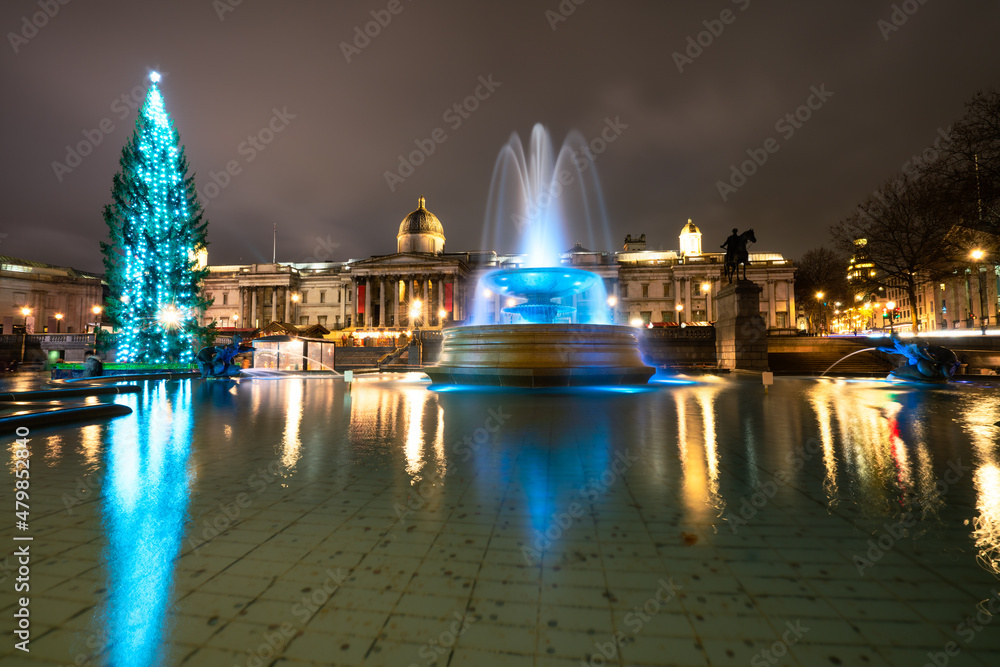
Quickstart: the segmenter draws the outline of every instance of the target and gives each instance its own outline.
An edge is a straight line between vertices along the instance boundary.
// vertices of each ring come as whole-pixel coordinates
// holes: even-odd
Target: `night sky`
[[[278,223],[278,261],[337,260],[394,252],[397,226],[422,194],[444,225],[450,251],[478,249],[494,160],[514,130],[526,139],[536,121],[546,125],[558,142],[574,127],[588,140],[599,136],[609,118],[627,126],[596,160],[616,244],[628,233],[645,233],[652,248],[676,249],[679,230],[689,216],[702,228],[706,250],[724,241],[731,227],[755,227],[759,251],[778,251],[792,258],[828,241],[828,228],[962,115],[963,104],[976,90],[1000,85],[995,39],[1000,13],[998,3],[923,1],[887,2],[640,1],[563,0],[564,17],[558,0],[489,2],[413,0],[354,2],[228,0],[112,1],[3,0],[0,21],[5,37],[0,63],[3,84],[0,254],[101,271],[99,241],[107,237],[102,216],[122,147],[134,128],[133,90],[140,103],[151,68],[165,75],[161,86],[196,179],[208,220],[211,264],[271,261],[272,225]],[[384,175],[439,127],[447,139],[392,192]],[[768,160],[723,202],[718,186],[751,150]],[[372,10],[392,19],[366,45],[345,57],[344,49],[372,19]],[[493,89],[466,119],[447,111],[480,87],[481,76]],[[823,91],[805,123],[777,123],[809,100],[813,89]],[[69,171],[52,163],[67,163],[67,145],[98,144]],[[205,188],[232,160],[240,170],[223,189]],[[679,68],[675,58],[703,31],[701,53]],[[59,10],[38,29],[23,24],[50,3]],[[259,150],[246,140],[271,124],[280,130]]]

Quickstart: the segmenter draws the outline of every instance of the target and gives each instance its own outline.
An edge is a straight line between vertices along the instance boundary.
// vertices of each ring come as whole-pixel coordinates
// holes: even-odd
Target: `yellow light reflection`
[[[281,462],[286,476],[292,472],[301,455],[300,425],[303,415],[303,402],[304,380],[288,380],[287,400],[285,414],[285,427],[282,442],[282,451]]]

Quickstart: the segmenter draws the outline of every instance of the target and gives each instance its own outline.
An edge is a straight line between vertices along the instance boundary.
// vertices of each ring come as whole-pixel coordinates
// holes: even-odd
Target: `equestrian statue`
[[[735,227],[731,234],[721,248],[726,249],[724,264],[724,271],[729,283],[732,284],[734,275],[739,281],[739,265],[743,264],[743,280],[746,280],[746,268],[749,263],[749,253],[747,247],[748,243],[756,243],[756,239],[752,228],[740,234]]]

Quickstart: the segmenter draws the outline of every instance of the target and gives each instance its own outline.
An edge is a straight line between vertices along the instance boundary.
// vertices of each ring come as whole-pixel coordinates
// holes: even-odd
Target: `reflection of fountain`
[[[588,198],[582,171],[573,159],[572,139],[566,141],[556,158],[545,129],[538,125],[532,131],[531,151],[527,159],[516,135],[500,152],[490,193],[487,230],[499,231],[501,212],[510,212],[520,231],[526,231],[522,244],[527,268],[498,269],[485,275],[480,282],[472,325],[445,330],[440,362],[425,371],[435,383],[533,387],[608,384],[645,384],[655,370],[642,364],[632,327],[612,325],[602,278],[593,272],[557,265],[568,207],[583,201],[583,219],[593,236],[592,212],[603,210],[596,174],[591,170],[593,193]],[[495,296],[507,304],[501,311],[512,317],[512,324],[492,324],[492,300]],[[582,299],[589,305],[585,312],[569,304]],[[579,197],[567,196],[571,186],[579,190]]]

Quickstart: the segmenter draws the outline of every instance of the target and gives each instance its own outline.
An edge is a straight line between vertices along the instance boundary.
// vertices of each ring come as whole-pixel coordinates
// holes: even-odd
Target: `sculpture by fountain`
[[[930,345],[925,341],[919,340],[912,343],[904,343],[896,334],[889,338],[889,344],[880,345],[876,347],[879,351],[904,357],[908,362],[890,372],[889,377],[901,380],[931,383],[943,383],[949,381],[960,366],[960,362],[953,351],[942,346]]]
[[[224,346],[208,346],[201,349],[197,354],[196,359],[203,378],[225,378],[238,376],[241,371],[240,367],[232,363],[232,359],[239,353],[242,339],[238,334],[233,336],[231,344]]]

